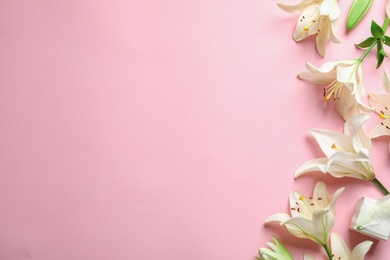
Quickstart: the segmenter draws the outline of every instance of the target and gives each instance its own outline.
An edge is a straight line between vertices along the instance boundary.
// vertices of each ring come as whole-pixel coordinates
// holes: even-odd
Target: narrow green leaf
[[[384,36],[384,32],[381,26],[380,26],[374,21],[372,21],[371,26],[371,34],[375,37],[380,37]]]
[[[370,8],[373,2],[373,0],[355,0],[352,5],[349,11],[347,18],[347,28],[348,30],[352,30],[360,21],[363,18]]]
[[[390,46],[390,37],[386,35],[383,36],[384,41],[383,42],[388,46]]]
[[[293,260],[293,258],[289,252],[281,243],[276,237],[273,237],[273,239],[275,243],[282,253],[286,260],[288,259],[289,260]]]
[[[362,48],[366,48],[371,46],[376,40],[376,38],[372,36],[366,39],[362,42],[358,44],[356,44],[357,47]]]
[[[383,50],[385,49],[381,49],[379,52],[380,54],[381,55],[385,57],[387,57],[387,55],[385,51]]]
[[[378,56],[376,69],[378,69],[381,65],[384,59],[384,56],[379,54]]]
[[[376,66],[377,70],[381,65],[383,61],[385,56],[387,56],[383,49],[383,46],[382,41],[379,40],[377,46],[377,68]]]

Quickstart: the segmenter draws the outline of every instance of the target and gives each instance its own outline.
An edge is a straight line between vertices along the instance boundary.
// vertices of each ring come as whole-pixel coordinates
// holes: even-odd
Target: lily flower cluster
[[[390,193],[378,179],[371,161],[372,139],[382,136],[390,136],[390,78],[385,70],[382,81],[385,94],[369,94],[368,98],[370,106],[364,103],[365,89],[363,82],[363,61],[370,51],[376,46],[378,59],[377,68],[382,64],[383,59],[387,56],[383,48],[384,44],[390,46],[390,37],[385,34],[390,21],[390,0],[386,4],[386,18],[382,28],[373,21],[371,25],[371,36],[356,46],[367,49],[360,58],[326,63],[319,67],[314,66],[310,62],[306,62],[306,70],[298,74],[298,78],[305,82],[323,87],[323,100],[333,102],[335,110],[345,123],[343,132],[324,129],[310,129],[309,133],[314,137],[325,156],[304,162],[295,172],[295,179],[310,172],[317,172],[328,173],[336,178],[348,177],[373,183],[385,196],[376,200],[367,197],[363,197],[357,201],[354,215],[351,220],[350,229],[375,239],[386,240],[390,237]],[[313,196],[307,196],[299,191],[293,191],[289,196],[290,214],[280,213],[272,215],[265,220],[266,223],[276,222],[285,227],[295,237],[308,239],[324,247],[329,260],[334,259],[363,259],[374,242],[367,240],[355,246],[352,251],[347,246],[344,240],[337,234],[331,231],[335,221],[335,203],[343,191],[344,187],[338,189],[330,196],[323,181],[318,181],[314,188]],[[280,8],[287,12],[300,14],[293,36],[295,41],[300,41],[307,37],[315,36],[317,52],[324,58],[328,41],[341,42],[336,35],[340,10],[336,0],[302,0],[296,5],[278,4]],[[274,237],[274,243],[268,243],[269,248],[259,248],[259,259],[293,259],[291,255],[278,239]],[[360,0],[354,0],[347,18],[347,26],[349,30],[355,27],[371,6],[372,1]],[[383,120],[368,133],[364,126],[373,111]],[[315,257],[305,254],[303,259],[308,260],[316,259]]]

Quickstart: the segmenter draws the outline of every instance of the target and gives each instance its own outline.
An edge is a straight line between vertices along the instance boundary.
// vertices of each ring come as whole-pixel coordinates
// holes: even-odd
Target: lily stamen
[[[304,31],[308,31],[311,26],[315,23],[317,22],[320,17],[320,15],[316,15],[314,19],[310,20],[312,21],[310,22],[305,26],[303,28]]]
[[[341,89],[344,85],[344,84],[336,80],[334,81],[326,87],[324,89],[324,99],[328,102],[333,94],[336,98],[339,96]]]
[[[385,113],[383,111],[379,111],[382,113],[378,116],[382,119],[390,118],[390,115],[383,114]]]
[[[333,143],[331,147],[331,148],[340,152],[343,152],[343,150],[339,147],[335,144],[337,143]]]
[[[312,202],[309,206],[309,203],[308,203],[303,195],[302,194],[299,198],[300,202],[301,200],[302,202],[306,207],[306,208],[310,210],[310,212],[312,212],[312,208],[314,205]]]

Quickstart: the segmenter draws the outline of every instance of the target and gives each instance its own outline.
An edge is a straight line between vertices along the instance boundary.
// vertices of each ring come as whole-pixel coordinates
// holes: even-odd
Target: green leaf
[[[388,46],[390,46],[390,37],[386,35],[383,36],[384,41],[383,42]]]
[[[355,0],[352,5],[349,11],[347,18],[347,28],[348,30],[352,30],[360,21],[363,18],[370,8],[373,2],[373,0]]]
[[[384,59],[384,57],[388,57],[387,56],[385,52],[384,53],[382,41],[379,40],[377,46],[377,68],[376,66],[377,70],[381,65]]]
[[[366,39],[362,42],[358,44],[356,44],[357,47],[362,48],[366,48],[371,46],[376,40],[376,38],[372,36]]]
[[[276,237],[273,237],[273,239],[275,243],[282,253],[284,257],[285,255],[285,259],[292,260],[293,260],[293,258],[289,252],[281,243]]]
[[[384,59],[384,56],[380,54],[378,54],[377,64],[376,69],[378,69],[381,65]]]
[[[371,33],[373,36],[378,38],[384,36],[384,32],[381,26],[380,26],[374,21],[372,21],[371,26]]]

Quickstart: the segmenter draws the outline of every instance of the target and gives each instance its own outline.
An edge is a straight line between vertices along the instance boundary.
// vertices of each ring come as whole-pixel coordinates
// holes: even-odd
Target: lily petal
[[[317,258],[313,256],[308,254],[304,254],[304,260],[317,260]]]
[[[390,118],[383,120],[382,122],[374,127],[369,134],[370,137],[372,138],[376,138],[382,136],[390,136]]]
[[[390,16],[390,1],[388,1],[386,7],[386,13],[389,18]]]
[[[331,238],[331,242],[332,254],[334,255],[334,259],[350,259],[351,253],[348,247],[343,239],[337,234],[336,233],[332,233]]]
[[[302,15],[301,15],[294,31],[293,37],[295,41],[299,41],[311,35],[313,35],[317,33],[320,27],[320,23],[316,20],[319,14],[319,4],[310,4],[303,10]]]
[[[376,94],[370,93],[368,96],[369,103],[375,108],[375,112],[379,115],[386,115],[390,116],[390,95],[389,93],[385,94]]]
[[[352,136],[352,142],[354,150],[358,153],[362,152],[364,154],[368,157],[371,150],[372,144],[371,139],[368,134],[362,126],[370,117],[370,115],[365,113],[363,113],[353,117],[345,123],[344,128],[344,132],[348,135]]]
[[[340,90],[339,94],[339,98],[335,99],[334,103],[336,111],[344,121],[346,121],[350,118],[359,114],[360,113],[359,106],[355,99],[351,94],[348,88],[343,86]]]
[[[387,71],[385,70],[382,77],[382,83],[384,90],[388,93],[390,93],[390,81]],[[390,1],[389,0],[387,6],[389,6]]]
[[[339,17],[339,16],[341,12],[336,0],[324,0],[321,5],[320,14],[325,15],[329,15],[330,20],[332,21]]]
[[[290,217],[288,214],[284,213],[278,213],[276,214],[275,214],[269,217],[265,220],[265,223],[273,222],[277,221],[275,222],[281,222],[279,223],[287,221]]]
[[[350,228],[351,229],[376,239],[387,240],[390,234],[390,208],[381,206],[381,203],[367,197],[360,198],[356,204],[355,212],[352,218]],[[382,202],[385,202],[386,206],[389,198],[385,198]],[[386,196],[390,197],[389,195]]]
[[[334,207],[336,202],[338,198],[345,189],[345,187],[342,187],[340,188],[333,194],[332,195],[329,199],[330,203],[329,201],[329,205],[328,207],[334,215]]]
[[[345,177],[349,177],[363,180],[368,181],[372,181],[375,177],[371,164],[364,164],[365,161],[361,162],[357,157],[357,156],[353,154],[343,153],[340,152],[333,155],[329,160],[327,164],[326,172],[329,172],[333,176],[337,178]],[[366,168],[370,166],[370,171]]]
[[[309,172],[320,171],[324,173],[325,173],[326,166],[328,159],[328,158],[324,157],[326,158],[319,158],[311,160],[308,161],[304,163],[296,170],[295,174],[295,178],[297,178],[303,174]]]
[[[287,12],[292,13],[298,14],[302,12],[308,5],[314,2],[313,0],[304,0],[300,2],[301,3],[290,5],[291,4],[287,4],[277,3],[277,4],[281,9]]]
[[[329,201],[328,202],[329,196],[328,191],[325,185],[322,181],[318,181],[316,184],[316,185],[313,192],[313,200],[317,202],[315,203],[318,203],[320,208],[324,208],[328,205]]]
[[[332,21],[330,31],[330,38],[333,42],[338,43],[342,42],[341,41],[340,38],[336,35],[336,31],[338,30],[339,21],[340,20],[336,19]]]
[[[364,260],[364,258],[367,253],[371,247],[373,243],[372,241],[364,241],[360,243],[353,249],[351,259],[355,260]]]
[[[354,150],[352,142],[352,138],[342,133],[336,131],[320,129],[312,129],[308,131],[311,133],[318,143],[321,149],[325,154],[328,158],[330,157],[337,152],[341,150],[347,152],[353,152]]]
[[[330,17],[325,16],[321,19],[319,28],[323,28],[318,31],[317,29],[316,46],[317,50],[319,54],[323,57],[325,56],[326,52],[326,46],[330,36],[330,32],[331,22],[329,18]]]
[[[330,84],[335,81],[336,77],[335,76],[336,71],[330,71],[326,73],[312,72],[308,71],[304,71],[298,74],[298,78],[306,82],[313,84],[321,85],[325,85]]]
[[[281,225],[291,225],[295,227],[302,233],[302,237],[308,238],[321,245],[327,244],[327,239],[328,230],[333,226],[334,222],[333,215],[327,210],[315,210],[313,214],[313,220],[308,219],[300,217],[293,217],[286,221],[281,223]]]

